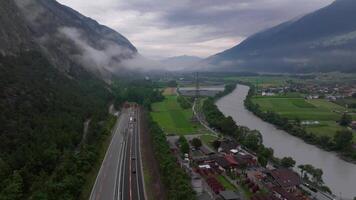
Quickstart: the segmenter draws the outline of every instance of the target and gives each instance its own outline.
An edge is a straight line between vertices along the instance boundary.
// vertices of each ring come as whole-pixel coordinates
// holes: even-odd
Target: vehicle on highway
[[[135,174],[136,174],[136,166],[134,165],[132,165],[132,173]]]

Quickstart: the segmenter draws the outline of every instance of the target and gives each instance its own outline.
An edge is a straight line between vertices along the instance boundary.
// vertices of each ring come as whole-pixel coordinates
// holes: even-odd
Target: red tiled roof
[[[299,185],[302,183],[300,176],[295,172],[289,169],[276,169],[269,172],[270,174],[281,187],[291,187]]]
[[[228,162],[230,165],[238,165],[238,163],[234,157],[235,156],[230,155],[226,155],[225,158]]]

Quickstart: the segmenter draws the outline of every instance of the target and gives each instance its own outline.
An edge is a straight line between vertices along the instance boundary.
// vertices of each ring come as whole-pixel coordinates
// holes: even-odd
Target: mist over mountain
[[[125,37],[113,30],[105,26],[99,24],[95,21],[82,15],[74,10],[59,3],[53,0],[20,0],[10,1],[6,0],[1,2],[1,6],[0,11],[2,28],[1,35],[0,51],[2,55],[11,54],[17,54],[19,51],[36,49],[41,51],[50,61],[56,68],[63,72],[69,73],[77,68],[83,68],[101,78],[109,79],[111,74],[123,67],[122,61],[136,57],[138,54],[136,48]]]
[[[178,70],[186,70],[191,68],[204,59],[196,56],[181,55],[183,56],[177,56],[164,59],[159,62],[164,66],[165,69],[173,71]]]
[[[210,66],[206,69],[213,70],[247,71],[266,72],[322,72],[333,71],[356,72],[356,24],[354,19],[356,19],[356,1],[352,0],[336,0],[335,2],[326,7],[297,19],[289,21],[264,31],[258,33],[248,38],[237,46],[210,57],[204,61],[204,66]]]

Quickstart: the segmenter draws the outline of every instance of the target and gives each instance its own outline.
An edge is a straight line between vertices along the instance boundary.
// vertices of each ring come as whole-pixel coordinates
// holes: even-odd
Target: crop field
[[[292,119],[298,118],[302,120],[313,120],[328,121],[332,120],[335,121],[340,119],[341,114],[339,114],[345,110],[343,107],[328,101],[319,99],[315,100],[306,100],[303,98],[285,98],[263,97],[255,97],[252,102],[259,104],[264,111],[272,111],[276,112],[285,117]]]
[[[323,99],[306,100],[303,98],[291,98],[269,97],[254,97],[252,102],[259,104],[263,111],[273,111],[291,120],[298,118],[301,120],[307,120],[318,121],[321,123],[318,125],[311,125],[306,127],[307,130],[318,135],[324,135],[328,136],[333,137],[336,131],[344,129],[336,121],[340,119],[341,114],[347,109],[339,105],[328,101]],[[355,136],[355,142],[356,140],[356,133],[354,130]],[[354,114],[352,118],[355,118]]]
[[[307,131],[311,132],[318,135],[323,135],[331,137],[333,137],[336,132],[342,130],[347,128],[345,128],[340,126],[337,122],[333,121],[320,121],[322,122],[318,125],[314,125],[306,127]],[[354,131],[353,130],[354,135],[355,133],[354,142],[356,142],[356,132]]]
[[[152,106],[152,110],[151,115],[155,121],[157,121],[167,134],[174,134],[179,135],[194,134],[198,133],[202,127],[198,124],[191,121],[193,114],[191,109],[182,109],[177,101],[177,96],[173,95],[165,96],[167,98],[162,102],[154,103]]]
[[[175,95],[176,93],[176,88],[172,87],[168,87],[170,88],[165,88],[163,92],[163,95],[167,96],[171,95]]]

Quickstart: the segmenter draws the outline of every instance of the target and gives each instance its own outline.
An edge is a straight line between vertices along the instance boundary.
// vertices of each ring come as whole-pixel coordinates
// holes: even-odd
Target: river
[[[236,89],[230,94],[222,98],[216,103],[221,112],[222,112],[227,116],[231,116],[236,122],[239,125],[245,126],[251,129],[259,130],[263,136],[263,142],[265,146],[270,147],[274,149],[275,156],[280,157],[284,157],[289,156],[296,160],[297,164],[310,164],[324,171],[323,179],[326,185],[330,187],[334,194],[349,199],[356,197],[356,165],[345,161],[341,159],[334,153],[325,151],[315,146],[307,144],[302,140],[289,134],[262,120],[246,109],[244,105],[244,100],[249,92],[249,87],[242,85],[237,85]]]

